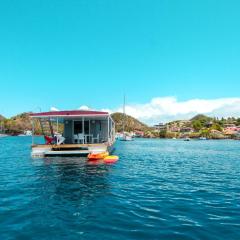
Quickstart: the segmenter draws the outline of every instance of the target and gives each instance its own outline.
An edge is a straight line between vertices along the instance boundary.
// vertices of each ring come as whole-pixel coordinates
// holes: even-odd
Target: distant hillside
[[[199,114],[195,116],[191,119],[189,120],[192,121],[202,121],[200,122],[204,121],[203,122],[211,121],[214,119],[212,118],[202,114]]]
[[[13,134],[17,134],[21,133],[25,130],[31,130],[32,128],[31,121],[29,115],[29,113],[23,113],[18,115],[17,115],[9,119],[5,119],[4,122],[4,128],[5,128],[7,133]]]
[[[2,121],[6,118],[5,117],[0,114],[0,121]]]
[[[9,119],[4,119],[4,128],[6,132],[7,133],[13,135],[17,135],[22,133],[26,130],[32,130],[32,120],[30,117],[30,112],[26,113],[23,113],[15,116]],[[39,122],[40,121],[34,121],[34,133],[37,134],[42,134],[41,128]],[[58,127],[58,131],[61,132],[63,131],[63,124],[59,123]],[[53,129],[55,133],[56,131],[57,127],[56,123],[52,123]]]
[[[149,129],[150,129],[147,125],[141,122],[133,117],[126,115],[125,124],[125,131],[132,131],[134,130],[145,131]],[[121,132],[122,130],[124,117],[123,113],[120,113],[119,112],[111,114],[112,117],[115,122],[116,126],[116,130],[117,132]]]
[[[32,125],[30,117],[30,113],[22,113],[8,119],[3,119],[3,125],[6,133],[13,135],[21,134],[22,133],[26,130],[32,130]],[[41,133],[40,129],[40,125],[37,123],[35,123],[35,132],[36,134],[40,134]]]

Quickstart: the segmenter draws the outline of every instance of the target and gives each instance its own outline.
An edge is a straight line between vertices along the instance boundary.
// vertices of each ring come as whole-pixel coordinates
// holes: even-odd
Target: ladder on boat
[[[50,118],[40,118],[39,120],[42,132],[44,136],[49,136],[49,135],[53,137],[54,137],[54,133],[52,124],[51,123]]]

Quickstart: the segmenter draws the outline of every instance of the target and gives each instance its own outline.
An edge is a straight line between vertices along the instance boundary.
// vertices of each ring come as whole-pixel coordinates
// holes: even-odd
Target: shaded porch
[[[81,117],[79,118],[63,119],[63,123],[64,127],[63,136],[65,139],[65,144],[86,144],[103,143],[111,141],[113,141],[114,131],[114,123],[111,119],[110,117]]]

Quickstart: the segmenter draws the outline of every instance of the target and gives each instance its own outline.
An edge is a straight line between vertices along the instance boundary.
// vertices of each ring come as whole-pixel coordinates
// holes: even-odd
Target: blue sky
[[[47,111],[53,106],[63,109],[76,109],[82,105],[86,105],[92,108],[100,109],[105,108],[113,110],[121,107],[124,92],[129,105],[134,106],[150,104],[152,99],[173,97],[179,102],[186,102],[195,99],[213,100],[218,99],[238,98],[240,86],[240,17],[239,12],[240,2],[236,0],[203,0],[199,1],[185,0],[130,0],[113,1],[109,0],[80,0],[72,1],[50,0],[28,0],[18,1],[1,1],[0,14],[0,81],[1,85],[0,100],[0,114],[10,116],[25,111],[38,111],[38,107]]]

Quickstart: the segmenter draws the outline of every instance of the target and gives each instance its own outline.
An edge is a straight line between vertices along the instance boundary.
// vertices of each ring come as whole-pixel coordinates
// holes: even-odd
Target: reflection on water
[[[80,205],[84,202],[94,201],[95,198],[107,194],[108,188],[109,188],[107,179],[108,175],[109,169],[106,165],[100,164],[102,162],[93,163],[89,163],[86,158],[74,157],[57,157],[53,158],[45,158],[40,160],[34,159],[33,163],[36,167],[35,171],[38,176],[40,176],[41,186],[47,186],[46,192],[48,196],[49,194],[54,195],[54,199],[59,203],[61,201],[69,201],[68,204],[73,205]]]
[[[0,140],[0,233],[1,239],[162,239],[240,239],[239,229],[240,225],[240,150],[238,141],[195,141],[187,142],[176,140],[137,140],[133,142],[117,142],[115,155],[119,155],[120,159],[116,164],[108,165],[98,162],[89,162],[84,158],[54,158],[30,159],[30,150],[31,138],[12,137]]]

